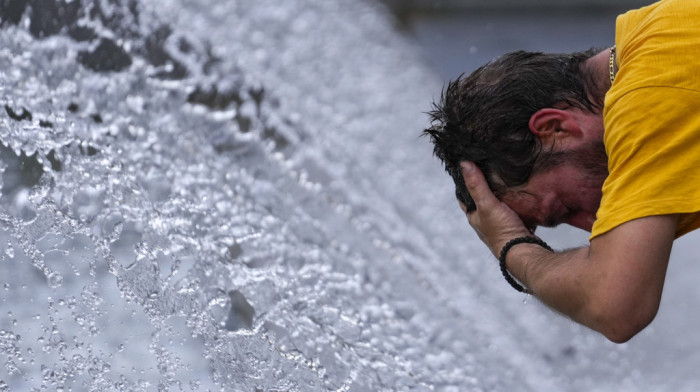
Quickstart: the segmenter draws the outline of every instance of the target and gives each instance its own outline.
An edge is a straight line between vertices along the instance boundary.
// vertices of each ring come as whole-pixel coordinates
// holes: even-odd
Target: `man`
[[[470,75],[450,83],[432,112],[432,126],[425,131],[435,144],[435,152],[454,179],[460,204],[478,235],[500,261],[504,275],[515,288],[526,290],[548,305],[576,321],[598,331],[614,342],[625,342],[649,324],[657,313],[673,239],[700,227],[700,28],[700,3],[694,0],[665,0],[617,17],[615,47],[565,55],[518,52],[499,57]],[[555,226],[563,222],[591,232],[589,246],[555,253],[533,235],[536,226]]]

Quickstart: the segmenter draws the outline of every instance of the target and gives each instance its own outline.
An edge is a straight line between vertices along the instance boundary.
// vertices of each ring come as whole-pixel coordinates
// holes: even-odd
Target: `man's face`
[[[533,175],[527,184],[514,188],[502,197],[502,201],[517,213],[528,228],[533,229],[538,226],[553,227],[559,224],[564,223],[590,232],[594,223],[602,195],[602,186],[607,176],[607,159],[602,143],[594,143],[567,154],[563,163],[549,170]]]

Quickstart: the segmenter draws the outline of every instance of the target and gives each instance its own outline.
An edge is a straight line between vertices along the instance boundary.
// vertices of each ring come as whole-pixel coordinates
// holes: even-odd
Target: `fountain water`
[[[0,56],[0,161],[2,193],[0,200],[0,390],[100,390],[355,391],[406,390],[484,391],[571,390],[592,384],[590,378],[571,384],[566,366],[582,365],[598,376],[608,374],[611,361],[624,370],[625,361],[613,350],[602,363],[590,363],[585,353],[599,350],[601,339],[564,323],[552,324],[549,313],[526,312],[499,279],[497,269],[476,239],[468,234],[454,204],[450,182],[430,155],[428,142],[418,138],[430,100],[439,83],[407,41],[393,30],[390,16],[372,1],[172,0],[15,0],[1,3]]]

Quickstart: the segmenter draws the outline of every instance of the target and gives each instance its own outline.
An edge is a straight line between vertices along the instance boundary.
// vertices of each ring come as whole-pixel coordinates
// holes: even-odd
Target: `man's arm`
[[[563,252],[552,253],[535,244],[518,244],[507,253],[507,269],[544,303],[574,320],[603,334],[612,341],[620,343],[628,340],[650,323],[657,313],[678,218],[677,214],[647,217],[630,221],[592,240],[589,246]],[[462,173],[467,187],[477,206],[477,210],[467,214],[469,223],[496,256],[509,239],[531,234],[516,213],[493,195],[479,169],[473,164],[463,164]]]

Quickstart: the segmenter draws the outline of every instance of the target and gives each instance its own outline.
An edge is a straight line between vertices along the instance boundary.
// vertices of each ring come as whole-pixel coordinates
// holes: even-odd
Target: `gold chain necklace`
[[[615,79],[615,60],[616,46],[614,46],[610,48],[609,69],[609,75],[611,84],[611,86]]]

